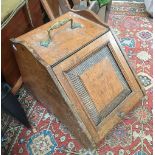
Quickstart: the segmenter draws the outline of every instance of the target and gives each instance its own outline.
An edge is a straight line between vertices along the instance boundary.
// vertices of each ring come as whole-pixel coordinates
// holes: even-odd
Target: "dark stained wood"
[[[110,27],[108,25],[99,19],[99,15],[98,17],[93,11],[89,10],[79,10],[81,11],[77,10],[71,10],[73,9],[69,10],[75,13],[88,19],[92,21],[105,27]]]
[[[11,43],[9,39],[10,39],[13,37],[17,37],[33,29],[30,23],[25,5],[24,7],[20,9],[10,22],[2,29],[1,36],[1,51],[2,51],[1,55],[2,67],[1,65],[2,70],[2,74],[3,74],[6,81],[7,82],[12,86],[13,88],[20,77],[20,73],[13,53],[13,49]],[[34,26],[37,27],[43,24],[42,15],[40,5],[40,1],[38,0],[31,0],[29,3],[29,5],[31,13]],[[15,90],[14,91],[15,93]]]
[[[60,13],[59,8],[60,8],[58,0],[41,0],[41,2],[50,20],[52,20],[60,16]]]
[[[52,20],[67,12],[71,9],[68,0],[41,0],[41,2],[50,20]]]
[[[45,10],[48,15],[49,19],[52,20],[69,11],[75,12],[80,15],[90,19],[91,21],[91,17],[96,23],[103,23],[99,20],[99,16],[94,13],[93,11],[89,10],[89,8],[85,10],[78,10],[74,8],[74,4],[75,6],[79,5],[81,0],[55,0],[57,1],[53,0],[41,0],[43,6]],[[106,24],[108,21],[109,15],[111,8],[112,0],[110,0],[110,1],[106,6],[102,6],[105,7],[105,19],[103,19]],[[60,11],[61,8],[61,13]]]
[[[20,77],[17,81],[13,88],[12,87],[11,92],[15,95],[20,88],[23,82],[22,79],[21,75]]]
[[[47,15],[50,20],[56,19],[55,18],[53,14],[53,12],[50,7],[47,1],[45,0],[40,0],[44,9],[45,10]],[[59,10],[55,11],[58,12],[58,11]]]
[[[54,21],[46,24],[32,31],[13,40],[13,42],[17,49],[15,52],[16,57],[24,83],[29,87],[38,100],[42,102],[47,107],[49,111],[55,113],[58,118],[69,127],[70,130],[86,148],[92,148],[97,146],[97,145],[110,130],[122,119],[119,115],[128,113],[144,95],[140,84],[130,67],[117,41],[111,32],[108,26],[103,23],[94,15],[87,11],[81,11],[84,13],[77,12],[82,15],[80,16],[74,13],[70,12],[60,17]],[[47,33],[47,29],[56,22],[65,18],[73,18],[73,21],[82,24],[82,28],[72,30],[69,23],[53,31],[51,34],[52,41],[49,45],[49,47],[44,47],[40,46],[40,41],[47,40],[48,38]],[[116,98],[122,95],[123,91],[127,87],[129,92],[115,107]],[[96,57],[94,56],[100,52],[106,53],[107,48],[110,52],[112,59],[109,57],[109,53],[105,56]],[[120,74],[124,78],[125,82],[120,79]],[[95,122],[97,118],[99,121],[100,122]],[[96,109],[95,113],[91,113],[93,111]],[[98,24],[93,23],[95,20]],[[101,50],[106,47],[105,51]],[[119,76],[118,75],[118,70],[120,71]],[[103,113],[105,117],[101,117]],[[114,68],[114,62],[116,63]]]

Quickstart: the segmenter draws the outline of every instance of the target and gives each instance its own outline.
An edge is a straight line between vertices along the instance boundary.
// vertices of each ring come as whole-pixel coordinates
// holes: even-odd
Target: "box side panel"
[[[16,58],[18,63],[21,74],[24,82],[30,89],[32,93],[36,98],[38,100],[45,106],[47,107],[49,111],[53,113],[66,125],[70,128],[70,130],[81,143],[82,144],[87,148],[89,148],[93,147],[93,141],[89,140],[85,132],[82,128],[79,122],[66,103],[64,99],[57,88],[54,82],[51,78],[47,70],[46,66],[42,65],[32,54],[26,47],[20,44],[16,44],[17,51],[15,53]]]

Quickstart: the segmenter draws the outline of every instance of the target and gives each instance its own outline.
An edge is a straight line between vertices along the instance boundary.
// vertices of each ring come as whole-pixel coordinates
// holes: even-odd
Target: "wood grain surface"
[[[40,101],[52,112],[54,112],[59,119],[68,126],[70,130],[75,136],[85,147],[90,148],[96,147],[106,134],[122,119],[119,114],[122,113],[128,113],[144,95],[141,89],[141,87],[131,69],[117,41],[106,25],[97,19],[94,15],[89,12],[82,11],[83,13],[83,17],[72,12],[67,13],[54,21],[46,24],[26,34],[21,36],[14,40],[14,44],[18,50],[15,53],[23,80],[39,101]],[[106,52],[101,50],[106,47],[107,48],[118,67],[127,84],[126,85],[132,91],[115,107],[113,107],[112,100],[122,93],[122,82],[118,77],[111,59],[107,56],[96,59],[102,59],[97,63],[93,63],[96,55],[99,51]],[[47,38],[47,30],[49,26],[60,20],[65,18],[73,18],[73,21],[82,24],[82,28],[75,30],[70,30],[70,24],[66,24],[56,31],[52,32],[52,41],[49,47],[41,47],[39,42]],[[87,107],[82,98],[83,91],[80,92],[82,85],[88,93],[87,97],[91,98],[94,101],[93,106],[98,110],[95,114],[97,116],[109,106],[112,110],[106,116],[102,118],[99,124],[95,124],[93,119],[88,110],[88,105]],[[82,82],[82,84],[75,87],[78,77]],[[84,17],[90,17],[90,20],[85,18]],[[91,58],[93,61],[87,61]],[[98,20],[97,24],[93,23]],[[72,75],[76,79],[72,79]]]
[[[18,87],[19,88],[19,83],[22,84],[20,83],[22,82],[18,82],[21,75],[16,61],[13,52],[12,43],[11,45],[10,39],[13,38],[17,37],[33,29],[33,28],[30,24],[29,17],[28,19],[28,14],[26,8],[26,6],[25,6],[20,9],[6,26],[2,29],[1,36],[1,59],[2,63],[1,65],[2,73],[7,83],[10,84],[11,87],[15,87],[13,91],[15,92],[19,89],[14,90]],[[29,7],[30,9],[33,22],[35,28],[43,24],[42,14],[41,12],[41,8],[39,0],[31,0],[29,3]],[[14,85],[16,85],[17,82],[17,86]]]
[[[18,41],[23,41],[28,43],[31,47],[35,49],[39,56],[44,60],[50,65],[52,65],[56,63],[68,55],[72,54],[75,51],[83,46],[87,43],[91,41],[98,36],[104,33],[109,29],[107,28],[102,26],[84,18],[71,12],[69,12],[60,17],[55,20],[48,23],[36,29],[17,38]],[[58,21],[61,21],[66,18],[72,18],[73,22],[80,23],[82,27],[83,28],[71,29],[70,23],[68,23],[57,29],[51,32],[52,42],[50,43],[48,48],[41,46],[40,45],[40,41],[43,41],[48,39],[48,34],[47,32],[48,28]]]
[[[94,103],[96,108],[97,108],[98,112],[101,112],[107,104],[109,104],[122,92],[123,88],[121,83],[114,70],[114,69],[111,64],[107,58],[105,58],[100,62],[96,64],[92,67],[86,71],[81,75],[80,76],[81,81],[82,79],[83,84],[91,97]]]
[[[134,106],[144,94],[141,90],[141,88],[137,82],[135,77],[129,67],[123,55],[111,33],[112,32],[108,32],[101,37],[97,39],[93,42],[87,46],[83,48],[78,52],[62,62],[53,68],[54,71],[61,84],[65,91],[67,95],[73,103],[74,105],[73,107],[78,111],[79,115],[88,129],[91,134],[92,137],[95,141],[97,143],[104,137],[107,132],[113,128],[114,124],[117,124],[121,119],[118,115],[119,112],[123,112],[126,113],[131,110]],[[93,53],[99,51],[96,49],[99,49],[104,46],[108,46],[111,51],[111,52],[115,59],[129,85],[132,91],[132,93],[128,96],[127,96],[125,100],[116,107],[97,127],[93,122],[92,119],[88,113],[79,95],[76,91],[70,80],[65,76],[67,74],[64,74],[85,60],[88,56],[93,54]],[[98,81],[98,79],[94,79],[94,81]],[[109,68],[109,66],[106,67]]]

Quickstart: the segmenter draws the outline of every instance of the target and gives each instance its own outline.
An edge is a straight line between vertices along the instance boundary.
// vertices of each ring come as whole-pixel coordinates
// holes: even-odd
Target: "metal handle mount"
[[[55,24],[48,28],[47,33],[48,31],[48,39],[45,41],[41,41],[40,44],[41,46],[48,47],[48,46],[52,40],[51,38],[50,31],[51,31],[55,29],[59,28],[69,22],[71,22],[71,29],[80,28],[82,27],[80,23],[76,23],[72,21],[74,20],[71,18],[64,18],[66,19],[56,22]]]

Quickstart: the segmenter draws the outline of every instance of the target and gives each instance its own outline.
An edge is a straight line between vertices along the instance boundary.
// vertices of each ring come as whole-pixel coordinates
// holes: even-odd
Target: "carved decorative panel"
[[[94,41],[90,44],[76,52],[55,66],[53,68],[54,73],[59,81],[63,90],[70,102],[69,103],[72,109],[76,111],[79,118],[81,119],[80,124],[83,123],[83,128],[85,124],[85,126],[95,143],[98,143],[112,127],[120,121],[122,116],[132,108],[133,108],[135,103],[143,96],[140,86],[137,81],[124,56],[124,55],[117,44],[111,33],[107,33],[102,36]]]
[[[81,62],[81,63],[70,69],[64,73],[68,80],[76,91],[81,100],[84,105],[85,108],[88,112],[91,118],[96,126],[100,124],[102,120],[103,119],[120,103],[131,93],[131,90],[122,73],[120,70],[109,49],[107,46],[105,46],[98,50]]]

